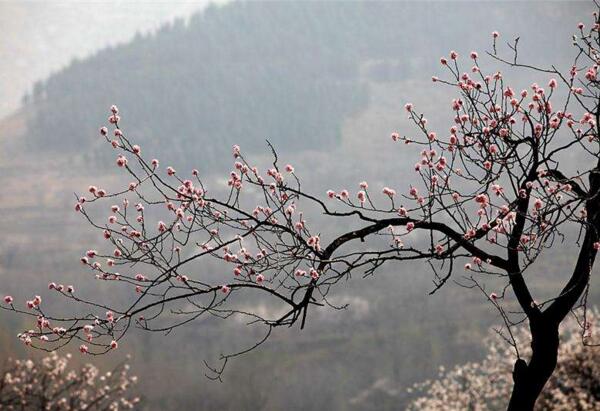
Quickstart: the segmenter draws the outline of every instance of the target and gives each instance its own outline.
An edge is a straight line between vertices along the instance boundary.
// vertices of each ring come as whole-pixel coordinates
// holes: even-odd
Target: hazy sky
[[[21,96],[29,89],[36,80],[44,78],[68,64],[75,57],[84,57],[101,48],[129,40],[138,31],[145,32],[177,17],[185,17],[209,4],[210,0],[183,1],[176,0],[0,0],[0,25],[2,38],[0,44],[0,119],[19,107]],[[215,2],[222,3],[226,0],[218,0]]]

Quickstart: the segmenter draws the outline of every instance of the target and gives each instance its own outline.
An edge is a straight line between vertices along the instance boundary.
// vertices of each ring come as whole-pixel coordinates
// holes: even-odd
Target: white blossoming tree
[[[71,355],[59,356],[55,351],[38,361],[30,360],[10,360],[0,376],[0,410],[42,410],[46,411],[61,410],[85,410],[92,411],[133,409],[139,402],[139,398],[132,393],[133,386],[137,382],[137,377],[129,375],[129,365],[121,364],[111,371],[103,373],[95,366],[87,364],[79,368],[75,368],[69,365]]]
[[[442,370],[440,379],[415,385],[415,389],[422,396],[412,401],[407,411],[461,411],[466,410],[489,411],[500,411],[506,409],[506,401],[510,397],[512,385],[512,350],[494,330],[489,338],[488,352],[485,360],[457,366],[449,371]],[[583,345],[581,335],[581,327],[574,317],[561,324],[561,342],[558,353],[558,364],[556,369],[536,403],[535,410],[558,411],[592,411],[600,409],[600,351],[589,341]],[[529,333],[527,327],[520,327],[515,331],[514,336],[522,353],[530,356]],[[587,317],[593,328],[600,328],[600,319],[597,310]]]

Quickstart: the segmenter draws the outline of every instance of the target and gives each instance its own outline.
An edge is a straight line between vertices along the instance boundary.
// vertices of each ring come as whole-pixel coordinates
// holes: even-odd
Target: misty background
[[[277,148],[282,162],[293,164],[305,188],[324,199],[326,190],[355,189],[365,179],[375,191],[386,185],[404,192],[420,149],[391,143],[389,135],[393,130],[408,135],[415,133],[402,108],[409,100],[443,133],[450,126],[452,89],[431,83],[431,75],[444,76],[438,58],[456,49],[465,61],[471,49],[479,52],[484,71],[502,70],[508,83],[517,90],[549,80],[538,74],[511,71],[485,57],[494,29],[501,33],[502,44],[520,35],[520,54],[527,62],[570,69],[572,56],[571,37],[579,20],[589,20],[592,2],[279,2],[55,1],[0,1],[0,91],[0,232],[0,295],[13,294],[19,301],[37,292],[54,309],[65,303],[45,290],[48,281],[59,281],[115,304],[130,297],[129,291],[98,282],[82,272],[79,258],[86,249],[99,247],[101,239],[72,208],[75,192],[83,193],[90,183],[111,189],[128,181],[114,168],[114,155],[97,136],[112,103],[120,107],[124,131],[150,155],[179,170],[196,168],[218,190],[231,166],[230,145],[238,143],[253,162],[266,164],[270,157],[265,138]],[[116,353],[91,360],[103,369],[131,355],[132,370],[140,376],[139,389],[147,410],[205,409],[210,410],[401,410],[412,396],[407,390],[412,384],[437,375],[437,368],[480,359],[484,352],[482,336],[501,321],[482,295],[451,283],[431,297],[432,275],[424,263],[387,266],[366,279],[358,272],[334,292],[333,301],[349,308],[312,310],[306,329],[278,329],[265,346],[230,363],[222,383],[207,380],[203,359],[214,365],[221,352],[243,347],[261,336],[241,323],[203,319],[165,336],[133,330]],[[529,273],[539,301],[563,285],[574,259],[567,242]],[[20,317],[0,311],[0,359],[38,354],[25,349],[14,335],[30,325]],[[324,237],[336,230],[337,222],[316,217]],[[591,306],[600,300],[599,288],[592,283]]]

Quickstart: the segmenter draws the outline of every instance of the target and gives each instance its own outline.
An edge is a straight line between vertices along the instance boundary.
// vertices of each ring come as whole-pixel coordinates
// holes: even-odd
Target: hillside
[[[153,33],[138,36],[128,44],[100,51],[91,58],[75,62],[57,74],[36,84],[31,95],[24,98],[29,111],[34,111],[27,124],[29,145],[53,152],[66,152],[93,160],[103,156],[93,146],[98,126],[104,122],[106,107],[117,102],[127,119],[123,125],[151,151],[161,151],[168,161],[191,162],[190,153],[210,167],[235,143],[259,151],[263,150],[265,138],[287,151],[311,148],[327,150],[341,141],[341,123],[367,107],[369,98],[364,79],[385,83],[408,79],[436,70],[438,57],[457,47],[482,50],[489,47],[489,29],[483,21],[492,14],[495,22],[518,28],[527,23],[532,7],[522,4],[494,8],[492,13],[487,7],[471,3],[468,14],[449,3],[435,3],[432,10],[418,3],[300,2],[279,3],[237,2],[223,6],[214,6],[191,18],[188,24],[180,20]],[[541,34],[531,32],[523,46],[532,59],[542,60],[544,51],[530,46],[544,41]],[[553,8],[575,14],[573,10],[557,3]],[[561,13],[549,13],[540,17],[550,21]],[[406,50],[419,50],[418,57]],[[424,19],[413,19],[414,15],[424,15]]]

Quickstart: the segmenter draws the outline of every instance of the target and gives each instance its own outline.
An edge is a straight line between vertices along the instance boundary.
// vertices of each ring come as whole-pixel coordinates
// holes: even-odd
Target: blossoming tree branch
[[[505,339],[517,349],[511,331],[518,323],[529,322],[532,352],[524,359],[516,349],[509,410],[530,410],[556,367],[560,324],[571,311],[579,315],[583,339],[589,343],[591,330],[585,317],[585,305],[592,267],[600,244],[600,171],[598,130],[600,91],[597,75],[600,45],[598,13],[594,13],[594,22],[589,30],[580,22],[574,43],[575,57],[572,67],[563,73],[556,68],[539,68],[520,62],[517,41],[508,42],[510,59],[497,54],[498,32],[492,33],[493,48],[488,57],[500,65],[536,72],[541,82],[519,92],[500,73],[481,66],[478,54],[472,51],[465,64],[455,51],[440,60],[445,76],[433,80],[457,91],[451,106],[453,121],[446,130],[435,131],[411,103],[404,106],[420,137],[392,135],[392,140],[417,154],[412,185],[394,188],[371,187],[363,181],[352,190],[330,191],[323,195],[307,193],[294,166],[281,164],[274,149],[272,168],[259,170],[237,145],[233,147],[234,165],[228,179],[228,195],[215,196],[198,171],[182,172],[170,166],[163,169],[157,159],[148,158],[121,127],[119,111],[115,105],[108,119],[113,130],[101,127],[100,134],[117,153],[116,163],[129,177],[129,184],[115,193],[92,185],[74,207],[107,241],[102,250],[88,250],[80,261],[100,280],[133,290],[128,304],[117,307],[83,299],[72,286],[51,283],[48,288],[88,309],[86,315],[64,316],[47,312],[39,296],[20,302],[6,295],[4,308],[34,317],[36,327],[19,335],[26,344],[49,351],[76,340],[82,353],[101,354],[118,348],[119,342],[132,327],[164,333],[204,316],[228,317],[239,316],[265,327],[264,337],[243,351],[223,356],[223,365],[212,369],[218,377],[228,359],[259,346],[279,326],[306,325],[312,311],[327,303],[328,292],[353,271],[372,273],[383,265],[415,260],[427,261],[433,273],[436,291],[459,270],[471,287],[481,290],[503,319]],[[551,300],[535,300],[525,275],[538,258],[571,233],[576,233],[576,261],[563,286]],[[341,227],[355,227],[340,235],[323,235],[303,210],[315,207]],[[269,317],[238,303],[256,298],[286,308]],[[207,260],[219,261],[222,273],[217,282],[202,269]],[[506,286],[492,290],[486,289],[486,278],[502,279]],[[576,152],[580,159],[577,170],[564,159]],[[99,218],[91,210],[104,210],[106,216]],[[515,298],[521,310],[508,309]]]

